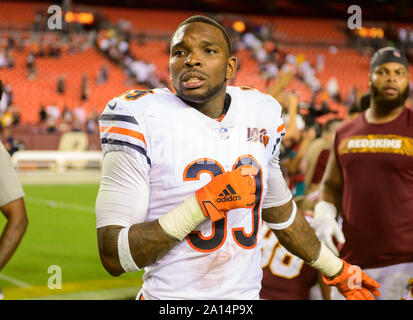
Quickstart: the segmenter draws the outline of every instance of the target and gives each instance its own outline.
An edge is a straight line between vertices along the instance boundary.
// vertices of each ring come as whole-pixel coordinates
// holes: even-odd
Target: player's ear
[[[226,80],[229,80],[234,78],[237,70],[238,61],[236,57],[232,56],[228,58],[228,61],[226,71]]]

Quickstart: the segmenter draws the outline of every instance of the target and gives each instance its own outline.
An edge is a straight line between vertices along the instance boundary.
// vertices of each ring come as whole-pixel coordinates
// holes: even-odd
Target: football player
[[[334,251],[332,238],[342,239],[344,243],[339,255],[350,263],[358,265],[381,284],[382,298],[399,300],[404,292],[406,281],[413,276],[413,120],[413,112],[404,106],[409,93],[409,82],[408,63],[401,51],[391,47],[379,49],[373,56],[370,63],[369,83],[370,87],[370,107],[353,120],[337,129],[334,144],[321,185],[320,200],[315,207],[315,221],[318,225],[319,237]],[[335,219],[338,211],[342,216],[342,232]],[[344,298],[337,294],[336,298]]]
[[[262,265],[263,269],[262,288],[260,292],[260,298],[267,300],[311,300],[330,299],[330,288],[322,280],[321,274],[315,269],[309,266],[301,259],[293,255],[281,245],[274,233],[264,223],[262,226],[263,237],[262,252]],[[309,224],[313,227],[312,222],[313,212],[309,210],[304,210],[298,209],[299,213],[304,215]]]
[[[101,137],[104,159],[101,183],[96,202],[96,216],[99,251],[103,266],[113,276],[146,268],[138,299],[258,299],[261,286],[262,270],[260,264],[262,237],[259,232],[261,218],[273,230],[284,247],[324,274],[325,280],[334,285],[350,299],[374,299],[373,295],[379,295],[378,283],[360,271],[359,283],[348,281],[357,268],[338,258],[320,242],[302,215],[296,213],[296,206],[282,176],[279,165],[279,147],[285,129],[280,105],[271,97],[251,88],[227,86],[226,82],[234,78],[237,68],[237,59],[231,55],[231,46],[225,29],[214,20],[201,16],[193,16],[181,23],[172,36],[169,66],[176,94],[167,89],[133,90],[109,101],[100,119]]]
[[[0,140],[0,210],[6,218],[7,222],[1,234],[0,241],[0,271],[2,270],[15,252],[27,228],[28,220],[24,200],[24,192],[16,174],[15,170],[10,160],[10,157]],[[2,89],[1,80],[0,83],[0,101],[1,99]],[[0,298],[4,297],[0,289]]]

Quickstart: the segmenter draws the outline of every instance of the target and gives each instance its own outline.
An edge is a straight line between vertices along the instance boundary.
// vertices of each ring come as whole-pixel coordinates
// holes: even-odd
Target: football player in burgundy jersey
[[[321,299],[330,300],[330,287],[324,284],[322,280],[321,275],[317,270],[305,264],[303,260],[293,255],[281,245],[274,233],[264,223],[262,226],[263,239],[261,264],[263,269],[262,287],[260,293],[260,298],[267,300],[319,300]],[[310,226],[312,226],[313,212],[309,210],[298,209],[299,213],[304,215]]]
[[[353,264],[358,265],[381,284],[382,299],[400,299],[408,279],[413,276],[413,112],[404,106],[409,93],[409,81],[408,62],[400,51],[390,46],[377,51],[371,59],[369,81],[371,95],[369,108],[353,120],[344,124],[337,130],[335,141],[323,179],[320,194],[320,199],[315,208],[315,221],[323,222],[324,232],[319,238],[330,243],[333,236],[340,236],[340,231],[335,220],[337,211],[341,214],[343,219],[342,230],[345,240],[339,256]]]

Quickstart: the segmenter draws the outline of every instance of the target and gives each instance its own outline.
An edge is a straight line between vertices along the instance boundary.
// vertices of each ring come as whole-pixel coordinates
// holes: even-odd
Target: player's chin
[[[208,99],[208,90],[201,88],[187,89],[189,88],[181,88],[179,95],[182,98],[188,101],[199,103],[204,101]]]
[[[406,99],[401,95],[388,95],[384,94],[384,95],[379,96],[376,100],[378,103],[388,109],[393,109],[402,106],[405,102]]]

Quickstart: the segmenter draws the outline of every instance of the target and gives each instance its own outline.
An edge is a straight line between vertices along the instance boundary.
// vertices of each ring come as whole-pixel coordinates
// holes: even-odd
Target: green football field
[[[98,255],[94,208],[98,187],[97,183],[86,185],[24,185],[26,206],[29,220],[29,226],[21,243],[16,252],[4,269],[0,273],[0,286],[6,299],[135,299],[141,285],[141,279],[142,273],[124,274],[119,277],[112,277],[104,270]],[[0,231],[4,228],[6,221],[3,215],[0,215]]]

